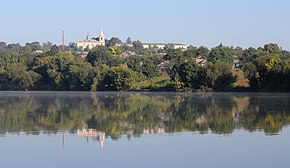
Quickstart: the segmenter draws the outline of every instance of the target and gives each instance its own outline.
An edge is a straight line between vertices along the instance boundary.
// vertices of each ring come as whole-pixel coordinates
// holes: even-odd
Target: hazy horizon
[[[237,1],[225,0],[216,1],[206,0],[201,1],[193,0],[166,1],[162,0],[157,1],[150,0],[143,2],[128,0],[108,2],[106,1],[97,2],[92,0],[74,1],[70,1],[66,0],[60,1],[53,0],[49,1],[40,1],[34,0],[20,1],[13,0],[1,2],[0,13],[3,17],[1,26],[0,36],[0,40],[9,43],[19,43],[23,45],[27,42],[39,41],[41,43],[48,41],[58,44],[61,44],[61,32],[65,30],[65,43],[74,42],[85,39],[86,34],[96,37],[103,30],[107,39],[114,37],[118,37],[124,42],[128,36],[133,40],[138,40],[145,42],[183,43],[188,45],[212,47],[219,45],[221,43],[234,47],[239,46],[243,48],[254,47],[260,47],[267,43],[276,43],[284,49],[290,50],[290,27],[288,11],[290,7],[290,1],[286,0],[273,1],[269,0],[235,0]]]

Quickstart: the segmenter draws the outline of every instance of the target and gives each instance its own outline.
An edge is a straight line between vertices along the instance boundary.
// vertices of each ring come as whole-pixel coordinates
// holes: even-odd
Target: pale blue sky
[[[135,40],[139,39],[144,42],[177,42],[199,46],[202,45],[212,47],[222,43],[226,45],[241,46],[245,48],[250,46],[257,47],[272,42],[277,43],[286,49],[290,49],[290,0],[145,0],[107,0],[52,0],[48,1],[40,0],[4,0],[0,2],[1,27],[0,32],[0,41],[5,41],[9,43],[16,42],[23,44],[26,42],[38,41],[43,42],[49,41],[59,44],[61,40],[61,31],[64,30],[66,34],[66,43],[84,39],[87,33],[96,36],[102,29],[108,39],[115,35],[124,41],[128,36]]]

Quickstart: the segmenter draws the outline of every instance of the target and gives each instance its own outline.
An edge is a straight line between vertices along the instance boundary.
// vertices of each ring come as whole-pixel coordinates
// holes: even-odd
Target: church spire
[[[89,40],[89,32],[86,37],[86,40]]]
[[[105,47],[105,37],[103,31],[101,31],[99,37],[99,41],[103,47],[104,45]]]

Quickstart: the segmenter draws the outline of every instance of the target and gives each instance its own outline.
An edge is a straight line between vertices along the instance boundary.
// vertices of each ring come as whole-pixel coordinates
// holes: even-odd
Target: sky
[[[267,43],[276,43],[285,49],[290,50],[290,0],[101,0],[4,0],[0,2],[0,14],[1,18],[0,31],[0,41],[4,41],[7,43],[17,43],[24,44],[28,42],[38,41],[42,43],[49,41],[57,44],[61,44],[61,32],[65,30],[65,42],[67,43],[85,39],[86,35],[89,34],[94,37],[99,35],[100,31],[104,31],[106,38],[117,37],[124,41],[129,37],[133,40],[139,40],[143,42],[160,42],[183,43],[188,45],[213,47],[221,44],[232,46],[240,46],[244,48],[253,47],[260,47]]]

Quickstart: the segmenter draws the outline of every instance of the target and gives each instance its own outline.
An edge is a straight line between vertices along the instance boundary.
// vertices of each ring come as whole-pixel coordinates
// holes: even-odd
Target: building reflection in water
[[[88,143],[91,139],[93,141],[97,140],[100,144],[102,149],[103,147],[104,149],[104,145],[106,137],[106,133],[101,131],[99,131],[95,129],[89,129],[86,128],[82,129],[77,129],[77,136],[83,137],[87,138]],[[163,128],[158,128],[154,129],[144,129],[143,132],[144,136],[146,134],[165,134],[165,129]],[[133,130],[127,132],[127,135],[133,134]]]
[[[93,140],[97,139],[98,140],[101,146],[102,149],[104,147],[105,137],[105,132],[98,131],[94,129],[77,129],[77,135],[83,137],[87,138],[89,141],[90,139]]]
[[[143,130],[143,134],[164,134],[165,133],[165,129],[163,128],[158,128],[154,129],[145,129]]]

